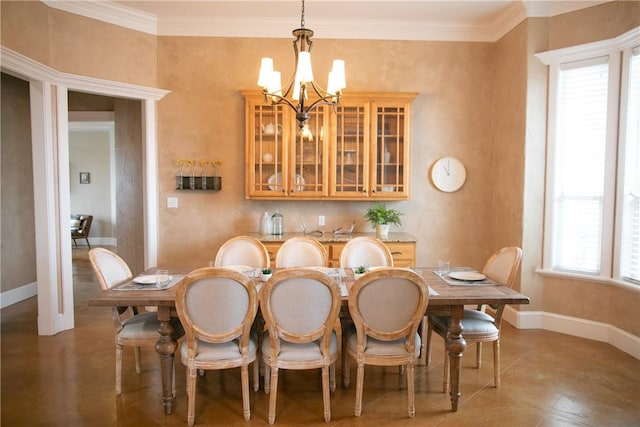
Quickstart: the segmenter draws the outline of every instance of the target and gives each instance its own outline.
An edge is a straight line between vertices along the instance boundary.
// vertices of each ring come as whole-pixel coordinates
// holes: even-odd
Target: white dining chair
[[[476,367],[481,368],[482,342],[493,342],[494,376],[494,387],[500,387],[500,328],[505,304],[491,306],[494,315],[485,312],[486,306],[482,304],[475,309],[465,309],[461,324],[463,329],[462,336],[468,344],[476,343]],[[495,252],[487,261],[481,272],[497,283],[512,287],[516,279],[522,256],[522,250],[518,247],[503,247]],[[435,315],[428,317],[428,322],[425,342],[422,349],[426,352],[426,364],[429,365],[431,360],[431,339],[433,330],[444,339],[446,339],[450,317],[446,316]],[[449,388],[449,358],[445,347],[443,391],[447,392]]]
[[[328,256],[325,247],[317,240],[312,238],[300,236],[296,236],[285,240],[279,249],[276,255],[276,268],[307,267],[326,267],[328,264]]]
[[[153,312],[139,313],[137,307],[113,307],[113,313],[115,332],[116,358],[116,379],[115,384],[116,394],[120,395],[122,391],[122,369],[123,347],[134,347],[136,371],[139,375],[142,368],[140,347],[147,347],[154,348],[159,338],[159,332],[160,324],[157,313]],[[125,261],[115,253],[105,248],[94,248],[89,251],[89,259],[97,279],[103,291],[109,290],[114,286],[125,281],[132,279],[132,273]],[[182,327],[176,318],[173,322],[174,332],[174,338],[178,339],[183,333]]]
[[[335,372],[335,365],[339,352],[339,340],[335,328],[341,306],[340,290],[333,278],[321,272],[307,268],[292,268],[275,272],[261,292],[260,300],[261,308],[267,328],[262,344],[262,359],[265,365],[265,392],[270,393],[268,419],[270,424],[275,423],[279,369],[301,370],[322,368],[322,387],[325,421],[329,422],[331,418],[330,391],[335,388],[335,377],[331,376],[331,371]]]
[[[380,240],[376,238],[367,236],[359,236],[351,239],[345,244],[340,256],[340,266],[344,268],[355,268],[360,266],[369,267],[378,266],[393,267],[393,257],[388,247]]]
[[[188,405],[187,420],[190,427],[194,424],[195,415],[196,384],[199,370],[226,369],[240,367],[242,388],[244,419],[248,421],[250,417],[249,377],[248,366],[252,363],[257,367],[258,334],[252,327],[258,308],[258,295],[254,282],[241,273],[225,268],[208,267],[194,270],[181,281],[176,291],[176,310],[185,329],[186,337],[181,346],[180,353],[182,362],[187,368],[187,393]]]
[[[355,416],[361,416],[362,405],[365,365],[390,366],[406,366],[406,374],[409,418],[415,416],[414,386],[414,366],[420,352],[420,337],[417,332],[429,300],[428,286],[424,278],[411,270],[399,268],[381,268],[366,274],[354,282],[349,295],[349,311],[354,324],[347,329],[344,350],[347,354],[344,381],[347,388],[349,384],[349,361],[352,357],[357,363],[357,382],[355,408]]]
[[[250,236],[237,236],[224,242],[217,252],[214,263],[218,267],[238,265],[248,266],[256,268],[269,268],[270,260],[268,251],[262,242],[254,237]]]

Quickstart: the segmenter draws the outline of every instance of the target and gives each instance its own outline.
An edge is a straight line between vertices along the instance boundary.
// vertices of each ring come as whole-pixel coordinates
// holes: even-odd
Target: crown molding
[[[40,0],[45,4],[50,7],[78,15],[94,19],[127,28],[154,35],[158,35],[158,19],[156,15],[124,6],[120,4],[107,1],[84,1],[62,0]]]
[[[82,76],[60,72],[10,49],[0,45],[1,70],[17,78],[41,81],[64,86],[70,89],[102,95],[111,95],[116,93],[120,96],[135,99],[143,99],[160,100],[171,91],[161,89]]]
[[[481,24],[465,24],[428,21],[401,21],[359,20],[355,21],[318,19],[314,20],[313,28],[317,36],[330,39],[410,40],[427,41],[452,41],[495,42],[528,17],[549,17],[609,2],[610,0],[543,1],[538,0],[528,1],[521,0],[514,2],[492,22]],[[259,20],[249,16],[237,19],[226,17],[172,17],[159,19],[157,15],[109,1],[61,0],[41,0],[47,5],[54,8],[127,28],[159,36],[253,37],[264,38],[282,38],[291,31],[291,19]]]

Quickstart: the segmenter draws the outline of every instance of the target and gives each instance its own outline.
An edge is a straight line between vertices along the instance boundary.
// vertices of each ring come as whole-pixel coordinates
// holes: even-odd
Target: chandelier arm
[[[293,103],[283,96],[276,93],[269,93],[263,90],[263,94],[265,98],[265,102],[266,102],[270,101],[272,105],[282,104],[286,104],[293,109],[297,111],[297,108]],[[273,98],[277,98],[279,100],[275,101],[274,102]]]

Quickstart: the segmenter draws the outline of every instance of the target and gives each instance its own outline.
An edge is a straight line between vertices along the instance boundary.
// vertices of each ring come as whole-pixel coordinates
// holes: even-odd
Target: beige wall
[[[0,139],[1,151],[0,157],[1,178],[0,182],[1,196],[0,211],[1,225],[0,240],[1,244],[0,257],[1,284],[0,289],[3,292],[36,282],[36,268],[33,185],[29,95],[29,83],[2,73],[0,85],[1,89],[1,135]]]
[[[639,24],[640,2],[616,2],[553,18],[527,20],[496,43],[414,42],[316,39],[314,62],[317,78],[323,83],[332,58],[343,57],[347,64],[348,90],[419,91],[414,107],[412,186],[412,200],[390,204],[406,213],[401,229],[418,237],[418,265],[432,265],[441,258],[479,268],[492,251],[505,244],[522,244],[526,249],[521,289],[533,298],[530,308],[609,323],[640,336],[638,317],[617,315],[626,302],[638,302],[639,295],[611,287],[570,280],[542,278],[534,272],[542,255],[542,207],[546,72],[530,53],[613,37]],[[369,202],[266,202],[244,200],[244,104],[239,89],[255,89],[260,56],[270,54],[285,75],[291,71],[293,59],[289,39],[154,37],[50,9],[38,3],[2,2],[2,44],[63,71],[131,83],[152,85],[172,91],[158,105],[159,210],[159,264],[198,267],[212,260],[219,245],[233,235],[257,229],[259,214],[279,207],[285,216],[287,232],[293,230],[302,216],[311,224],[320,212],[327,217],[327,229],[348,224],[355,218],[359,231],[369,228],[361,217]],[[174,190],[175,159],[188,157],[222,159],[223,191],[204,193]],[[443,155],[457,156],[467,165],[468,181],[459,192],[448,194],[437,192],[426,179],[430,164]],[[166,209],[166,196],[179,197],[179,209]],[[41,27],[48,30],[47,38],[42,35]]]

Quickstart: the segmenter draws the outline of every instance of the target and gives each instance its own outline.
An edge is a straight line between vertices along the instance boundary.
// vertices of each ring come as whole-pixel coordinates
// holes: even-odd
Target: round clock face
[[[454,192],[461,188],[466,179],[466,170],[463,164],[457,159],[453,157],[443,157],[435,162],[431,170],[431,179],[436,188],[445,192]]]

